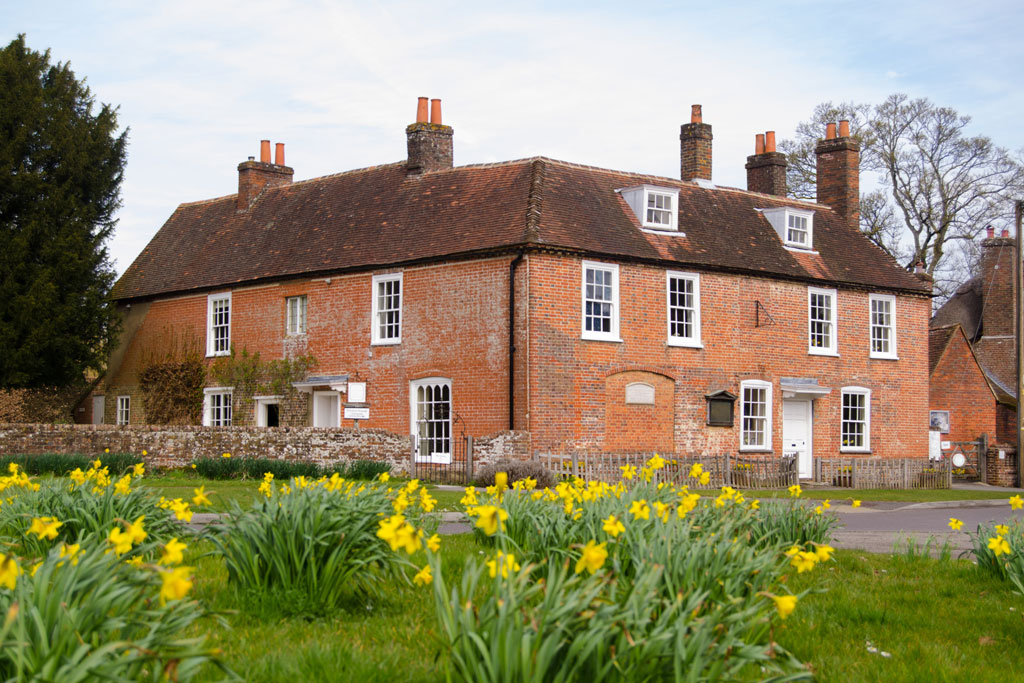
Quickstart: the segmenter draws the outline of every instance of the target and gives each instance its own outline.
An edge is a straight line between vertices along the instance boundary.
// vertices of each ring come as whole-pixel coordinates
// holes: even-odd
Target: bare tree
[[[970,276],[976,256],[973,242],[987,225],[1005,223],[1012,213],[1010,199],[1024,190],[1024,165],[985,136],[969,137],[965,132],[971,118],[923,99],[912,100],[904,94],[893,94],[877,107],[855,103],[822,103],[816,107],[810,120],[798,125],[795,139],[782,141],[779,148],[788,155],[787,179],[791,196],[814,200],[816,192],[816,161],[814,149],[828,123],[843,119],[850,120],[851,134],[861,142],[861,169],[877,172],[883,189],[865,193],[861,199],[861,231],[908,269],[920,261],[935,281],[936,293],[942,301]]]

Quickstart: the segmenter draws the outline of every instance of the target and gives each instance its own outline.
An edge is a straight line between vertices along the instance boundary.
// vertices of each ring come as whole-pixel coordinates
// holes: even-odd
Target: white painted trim
[[[868,321],[868,340],[870,357],[874,359],[898,360],[897,349],[896,298],[894,295],[878,294],[869,294]],[[872,309],[874,301],[888,301],[890,305],[889,316],[890,314],[890,324],[888,328],[890,333],[890,347],[888,352],[881,353],[873,351],[873,343],[872,336],[873,326],[872,319],[873,313]]]
[[[806,253],[814,253],[814,238],[813,220],[815,211],[808,209],[800,209],[792,207],[774,207],[763,209],[757,209],[765,216],[777,233],[784,246]],[[788,239],[788,222],[791,215],[807,219],[807,244],[802,244]]]
[[[130,395],[118,395],[117,400],[115,418],[115,424],[120,425],[126,425],[130,424],[131,406],[131,399]],[[122,403],[126,404],[124,410],[125,416],[122,421]]]
[[[701,326],[701,312],[700,277],[699,273],[672,271],[666,271],[665,288],[666,297],[665,302],[667,345],[677,347],[703,348]],[[671,291],[670,286],[673,279],[691,280],[693,287],[694,308],[693,337],[685,337],[671,336],[671,307],[670,302]]]
[[[451,462],[455,436],[453,432],[453,424],[452,419],[453,413],[454,397],[452,380],[446,377],[435,376],[409,381],[410,431],[413,441],[415,450],[414,455],[416,462],[432,462],[446,464]],[[422,457],[419,452],[417,425],[417,391],[420,386],[436,385],[447,386],[448,390],[449,405],[448,422],[449,452],[433,454],[429,457]]]
[[[813,355],[838,356],[838,331],[837,290],[824,288],[808,287],[807,306],[807,312],[808,354]],[[811,344],[811,299],[814,294],[830,296],[830,324],[829,337],[830,345],[826,347],[816,347]]]
[[[401,343],[402,329],[404,322],[404,296],[405,292],[403,272],[376,275],[372,276],[371,299],[371,345],[395,345]],[[398,281],[399,285],[398,300],[399,298],[398,311],[399,315],[398,336],[394,338],[382,338],[379,332],[378,288],[382,282]]]
[[[341,426],[342,407],[342,403],[339,392],[331,390],[325,391],[313,391],[311,396],[312,410],[311,422],[313,427],[318,428],[337,428]],[[329,396],[334,398],[337,407],[336,420],[336,425],[323,425],[317,424],[317,410],[316,406],[318,397],[323,397]]]
[[[870,430],[871,422],[871,389],[859,386],[846,386],[841,389],[840,394],[841,398],[840,403],[840,418],[839,422],[840,432],[840,452],[859,453],[871,453],[871,434]],[[863,395],[865,398],[865,427],[864,442],[863,446],[856,447],[842,446],[843,404],[847,394],[854,395]]]
[[[207,295],[207,322],[206,327],[207,353],[207,357],[222,356],[230,355],[231,341],[231,324],[233,320],[232,291],[228,291]],[[213,325],[213,312],[214,302],[225,300],[228,302],[228,328],[227,349],[218,351],[214,348]]]
[[[753,451],[768,452],[772,451],[773,386],[771,382],[760,380],[746,380],[741,382],[739,400],[740,405],[739,418],[739,451]],[[762,445],[743,445],[743,427],[745,396],[745,391],[747,387],[754,388],[766,388],[765,427],[765,435],[766,443]]]
[[[306,336],[308,332],[308,296],[304,294],[285,297],[285,315],[286,337],[293,337]],[[291,324],[292,319],[291,312],[292,302],[297,302],[297,308],[301,308],[301,330],[297,329],[293,330]]]
[[[232,411],[231,421],[233,424],[233,415],[234,411],[233,398],[234,386],[230,387],[212,387],[204,388],[203,415],[203,426],[212,426],[212,407],[210,403],[210,396],[216,394],[225,394],[231,397],[231,413]]]
[[[635,214],[643,229],[649,229],[663,233],[678,234],[679,189],[646,184],[641,185],[615,190],[621,194]],[[647,217],[648,201],[652,194],[663,195],[671,198],[671,209],[658,209],[669,212],[670,224],[648,222]]]
[[[623,342],[619,335],[620,315],[619,273],[619,265],[586,260],[582,262],[580,299],[581,303],[581,322],[580,326],[582,339],[602,341]],[[611,284],[612,294],[611,309],[611,332],[586,331],[586,321],[587,317],[586,310],[586,276],[588,270],[597,270],[612,273]]]

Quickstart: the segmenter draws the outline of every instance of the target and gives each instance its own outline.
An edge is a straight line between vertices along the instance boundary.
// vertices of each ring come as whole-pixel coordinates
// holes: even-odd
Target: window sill
[[[585,341],[596,341],[618,343],[622,343],[623,341],[620,337],[602,336],[592,336],[584,334],[585,335],[581,335],[581,339]]]
[[[207,358],[218,357],[230,356],[230,351],[220,351],[218,352],[208,352],[206,356]]]
[[[747,453],[774,453],[773,449],[769,446],[770,447],[752,446],[740,446],[739,451]]]
[[[812,348],[807,351],[809,355],[823,356],[834,357],[839,357],[839,353],[834,351],[829,350],[825,350],[815,349]]]
[[[840,447],[840,453],[866,454],[871,454],[872,452],[870,448],[866,449],[860,448]]]
[[[659,235],[669,235],[682,237],[686,237],[685,232],[670,228],[660,228],[649,226],[642,227],[642,232]]]
[[[704,348],[702,343],[698,340],[693,341],[680,339],[673,339],[671,338],[666,341],[667,346],[673,347],[692,348],[700,349]]]
[[[784,248],[789,251],[813,255],[817,255],[820,253],[811,247],[807,247],[799,246],[795,244],[784,244]]]
[[[397,339],[395,340],[374,340],[371,342],[371,346],[393,346],[401,344],[401,339]]]
[[[307,332],[303,332],[299,333],[286,333],[286,339],[306,338],[308,334]]]
[[[871,354],[870,357],[871,359],[880,360],[889,360],[894,361],[899,360],[899,357],[895,355],[881,355]]]

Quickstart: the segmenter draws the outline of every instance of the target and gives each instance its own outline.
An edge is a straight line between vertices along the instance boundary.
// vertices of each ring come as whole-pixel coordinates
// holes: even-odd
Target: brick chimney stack
[[[1011,336],[1015,334],[1014,256],[1015,241],[1004,228],[997,238],[993,227],[988,227],[987,236],[981,242],[982,251],[980,260],[981,278],[981,292],[983,299],[982,327],[981,332],[983,336]]]
[[[427,97],[419,97],[417,108],[417,121],[406,128],[408,157],[406,166],[407,174],[411,175],[445,170],[453,168],[453,129],[449,126],[443,125],[441,118],[441,99],[430,100],[430,121],[427,120]]]
[[[710,181],[712,177],[712,126],[702,122],[702,105],[694,104],[691,109],[691,123],[681,125],[680,139],[681,147],[681,180],[703,179]]]
[[[756,134],[755,139],[755,154],[747,157],[747,188],[749,191],[785,197],[787,193],[786,171],[787,163],[785,155],[776,151],[774,131],[769,131],[764,134]]]
[[[818,142],[815,150],[817,157],[817,203],[828,205],[839,214],[852,229],[859,230],[859,142],[850,136],[848,121],[839,121],[838,136],[835,123],[827,124],[826,138]]]
[[[260,161],[256,161],[251,157],[238,165],[239,181],[239,187],[236,202],[236,211],[247,211],[264,187],[291,184],[294,173],[292,168],[284,165],[284,143],[276,143],[276,163],[271,163],[270,140],[261,140]]]

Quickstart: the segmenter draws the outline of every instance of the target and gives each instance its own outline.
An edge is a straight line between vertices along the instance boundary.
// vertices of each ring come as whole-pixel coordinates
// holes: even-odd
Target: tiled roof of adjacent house
[[[928,349],[929,353],[929,374],[931,374],[935,369],[946,349],[952,337],[957,332],[958,324],[939,327],[932,327],[929,331]]]
[[[970,341],[978,337],[981,330],[982,312],[983,306],[982,283],[980,278],[974,278],[958,288],[956,293],[937,310],[932,318],[930,325],[934,327],[941,327],[959,323]]]
[[[144,298],[313,274],[377,268],[527,246],[564,249],[594,257],[729,271],[928,295],[931,287],[905,271],[827,207],[801,201],[659,177],[606,170],[541,158],[462,167],[408,176],[403,162],[379,166],[264,189],[247,211],[236,211],[236,195],[180,205],[113,288],[116,300]],[[679,189],[679,235],[645,232],[617,190],[644,183]],[[771,225],[756,209],[791,206],[814,209],[814,254],[786,250]]]

